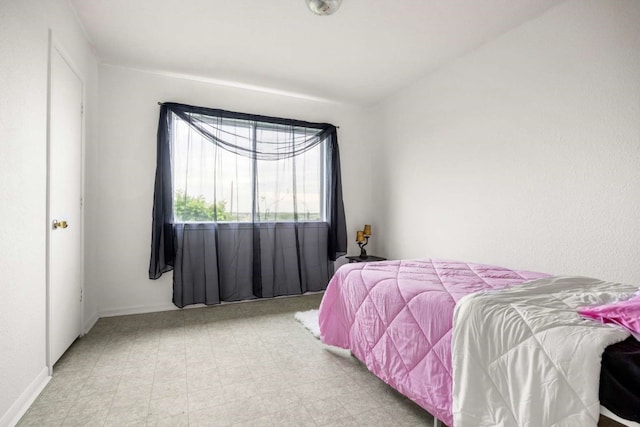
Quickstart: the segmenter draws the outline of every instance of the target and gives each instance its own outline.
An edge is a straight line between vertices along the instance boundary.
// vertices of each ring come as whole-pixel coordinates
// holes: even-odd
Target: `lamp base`
[[[359,244],[361,250],[360,254],[360,258],[367,258],[367,253],[363,245]]]

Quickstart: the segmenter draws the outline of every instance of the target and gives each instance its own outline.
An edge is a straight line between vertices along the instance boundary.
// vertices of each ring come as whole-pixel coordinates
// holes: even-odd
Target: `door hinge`
[[[84,105],[82,102],[81,107],[81,115],[83,118],[84,114]]]
[[[81,287],[80,294],[80,302],[84,301],[83,300],[83,290]]]

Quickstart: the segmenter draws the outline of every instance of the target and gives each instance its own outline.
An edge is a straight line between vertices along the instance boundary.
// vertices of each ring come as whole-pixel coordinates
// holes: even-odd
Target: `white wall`
[[[30,15],[17,2],[0,2],[0,67],[1,71],[0,90],[2,97],[0,108],[0,155],[2,162],[0,169],[0,213],[4,226],[0,228],[0,270],[2,274],[0,297],[5,303],[0,311],[0,419],[4,424],[10,421],[7,412],[21,395],[42,372],[45,367],[45,271],[46,121],[47,32],[29,19]]]
[[[89,192],[100,196],[88,223],[92,231],[91,255],[87,265],[87,281],[99,291],[99,310],[102,315],[172,309],[172,273],[168,273],[155,282],[148,279],[150,249],[152,205],[156,155],[156,137],[159,110],[158,101],[175,102],[221,109],[319,122],[328,122],[340,126],[338,134],[342,161],[344,199],[350,235],[355,236],[356,229],[367,220],[367,208],[370,203],[369,183],[359,178],[369,176],[369,162],[360,160],[364,144],[362,136],[364,122],[361,109],[340,104],[317,101],[215,84],[207,82],[106,65],[102,65],[99,70],[100,136],[96,146],[98,162]]]
[[[640,1],[579,0],[566,2],[424,78],[371,111],[376,120],[384,123],[384,130],[377,138],[377,157],[373,162],[379,169],[376,221],[382,223],[383,254],[393,258],[441,257],[492,263],[560,274],[577,274],[640,283],[640,222],[637,215],[640,205]]]
[[[0,314],[0,426],[9,425],[19,417],[35,394],[46,382],[48,372],[46,368],[46,187],[47,87],[48,29],[52,28],[54,34],[87,77],[89,89],[95,82],[97,68],[89,48],[67,2],[63,0],[1,0],[0,5],[0,221],[0,300],[4,302]],[[94,98],[90,95],[86,113],[93,114]]]
[[[558,274],[577,274],[636,283],[640,283],[640,44],[640,3],[636,0],[578,0],[565,2],[535,19],[447,65],[370,111],[376,123],[383,123],[383,131],[372,136],[378,149],[373,163],[378,171],[374,201],[382,254],[395,258],[440,257],[491,263]]]

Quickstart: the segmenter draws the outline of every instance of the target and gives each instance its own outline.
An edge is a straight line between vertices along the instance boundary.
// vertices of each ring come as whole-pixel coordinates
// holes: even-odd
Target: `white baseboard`
[[[0,427],[12,427],[16,425],[48,383],[51,378],[49,375],[49,369],[45,366],[9,409],[0,419]]]
[[[186,310],[190,309],[215,306],[216,305],[196,304],[190,305],[181,309],[172,304],[152,305],[145,305],[105,309],[99,311],[96,321],[100,318],[105,317],[112,317],[117,316],[141,314],[166,311],[179,310]],[[222,302],[218,305],[258,302],[273,299],[300,297],[298,294],[273,297],[261,298],[229,302]],[[303,295],[308,295],[321,294],[325,292],[324,290],[320,291],[312,291],[304,293]]]
[[[109,317],[127,315],[141,314],[148,313],[166,311],[174,310],[178,310],[179,308],[172,304],[162,304],[164,305],[148,306],[135,306],[100,310],[98,317]]]

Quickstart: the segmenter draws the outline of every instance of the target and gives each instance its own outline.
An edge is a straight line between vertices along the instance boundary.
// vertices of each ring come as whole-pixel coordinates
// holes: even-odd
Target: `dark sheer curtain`
[[[246,114],[171,103],[161,105],[157,139],[157,164],[154,195],[152,241],[149,277],[156,280],[165,272],[174,270],[174,303],[179,307],[196,303],[215,304],[219,302],[297,294],[325,289],[333,270],[333,260],[346,253],[347,238],[341,184],[337,131],[334,125]]]

